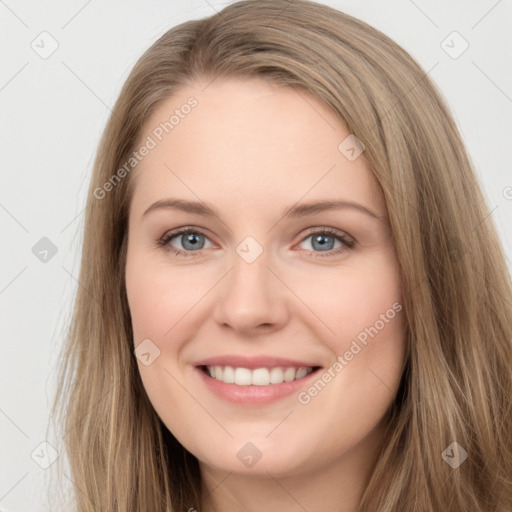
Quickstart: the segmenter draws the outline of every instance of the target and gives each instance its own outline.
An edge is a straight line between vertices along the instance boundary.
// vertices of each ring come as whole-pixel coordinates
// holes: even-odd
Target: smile
[[[213,379],[229,384],[235,384],[239,386],[247,386],[252,385],[261,386],[265,386],[273,384],[280,384],[284,382],[290,382],[301,379],[313,372],[316,367],[284,367],[262,368],[250,369],[242,367],[208,365],[202,367],[203,371],[209,375]]]

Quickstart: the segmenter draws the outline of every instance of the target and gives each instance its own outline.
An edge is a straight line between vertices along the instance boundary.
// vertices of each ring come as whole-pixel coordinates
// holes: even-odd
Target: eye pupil
[[[313,243],[312,245],[315,249],[315,242],[321,245],[318,246],[320,247],[316,247],[317,249],[324,250],[331,250],[332,248],[333,247],[328,247],[330,241],[325,239],[331,239],[331,245],[334,241],[333,237],[328,235],[323,234],[319,234],[314,237],[313,238]]]
[[[184,234],[182,239],[183,241],[183,245],[184,249],[197,248],[201,245],[199,241],[198,242],[198,237],[202,236],[204,236],[199,234],[193,233],[187,233],[189,234]],[[187,247],[187,244],[191,244],[191,246]]]

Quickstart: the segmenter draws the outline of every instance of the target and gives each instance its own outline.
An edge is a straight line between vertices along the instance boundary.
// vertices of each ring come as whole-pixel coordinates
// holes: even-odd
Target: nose
[[[217,287],[217,301],[213,317],[218,324],[225,329],[229,327],[238,334],[247,336],[273,332],[282,328],[289,319],[288,290],[281,280],[277,277],[274,269],[270,270],[265,251],[254,262],[248,263],[236,254],[234,255],[232,268]]]

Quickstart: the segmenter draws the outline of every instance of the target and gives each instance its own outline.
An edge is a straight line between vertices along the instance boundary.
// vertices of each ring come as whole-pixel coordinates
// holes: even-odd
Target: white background
[[[51,438],[47,431],[48,413],[55,386],[56,358],[70,314],[73,295],[77,287],[83,213],[87,189],[98,141],[121,87],[139,56],[164,32],[183,21],[211,15],[227,4],[210,0],[102,2],[97,1],[26,2],[0,1],[0,101],[1,179],[0,196],[1,250],[0,299],[2,355],[0,359],[1,390],[0,417],[0,512],[52,510],[46,496],[51,469],[44,470],[31,459],[32,452],[41,453],[40,443]],[[512,39],[512,3],[505,0],[434,0],[355,0],[323,2],[362,19],[390,36],[413,55],[441,90],[457,122],[482,185],[493,221],[497,224],[509,263],[512,259],[512,157]],[[450,57],[440,44],[456,30],[470,46],[457,60]],[[46,264],[36,258],[31,249],[43,237],[48,237],[59,250]],[[45,60],[30,47],[37,43],[45,30],[58,42],[58,49]],[[447,43],[459,49],[460,41],[451,39]]]

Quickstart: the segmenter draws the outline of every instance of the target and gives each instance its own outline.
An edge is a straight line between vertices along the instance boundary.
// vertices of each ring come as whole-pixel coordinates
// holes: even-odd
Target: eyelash
[[[353,249],[357,243],[354,239],[348,237],[342,232],[332,228],[324,227],[319,229],[310,231],[301,241],[300,244],[313,235],[328,235],[333,237],[342,242],[344,246],[337,249],[327,250],[325,255],[318,251],[306,251],[311,254],[312,254],[316,257],[333,257],[345,251]],[[199,234],[205,236],[207,235],[200,230],[188,227],[165,233],[161,238],[157,240],[157,245],[167,251],[172,253],[176,256],[195,257],[200,255],[201,250],[195,251],[185,251],[172,247],[169,243],[172,239],[180,235],[189,234]]]

